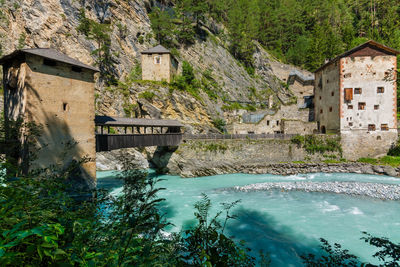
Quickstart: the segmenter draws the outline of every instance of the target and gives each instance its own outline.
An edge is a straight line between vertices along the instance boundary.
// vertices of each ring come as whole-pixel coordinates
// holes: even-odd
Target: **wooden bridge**
[[[157,146],[178,146],[182,140],[182,133],[181,129],[183,126],[180,122],[173,120],[158,120],[150,119],[128,118],[121,118],[105,116],[95,116],[96,132],[96,152],[115,150],[116,149],[136,147]]]

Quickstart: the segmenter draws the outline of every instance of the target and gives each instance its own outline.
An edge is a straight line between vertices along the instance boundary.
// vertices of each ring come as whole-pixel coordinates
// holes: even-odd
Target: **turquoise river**
[[[194,203],[201,199],[203,193],[207,194],[212,201],[214,213],[222,208],[220,203],[241,200],[234,210],[238,217],[230,222],[227,229],[227,234],[238,240],[244,240],[256,257],[259,250],[268,251],[273,266],[302,266],[300,255],[311,253],[319,254],[319,237],[342,244],[346,249],[360,257],[361,261],[380,263],[371,257],[375,250],[363,241],[361,232],[365,231],[375,236],[386,237],[395,242],[400,242],[400,201],[385,201],[367,197],[353,196],[329,193],[315,193],[296,191],[285,192],[277,191],[238,192],[230,189],[232,187],[267,182],[284,182],[307,181],[311,182],[332,181],[354,181],[363,182],[400,184],[400,179],[391,177],[370,175],[348,174],[313,174],[288,176],[264,175],[233,174],[189,179],[185,179],[175,176],[159,176],[165,180],[159,183],[159,187],[165,187],[158,196],[167,199],[161,207],[168,220],[174,224],[167,231],[179,231],[194,224]],[[102,188],[109,188],[115,195],[121,192],[122,181],[115,179],[116,172],[98,172],[98,186]]]

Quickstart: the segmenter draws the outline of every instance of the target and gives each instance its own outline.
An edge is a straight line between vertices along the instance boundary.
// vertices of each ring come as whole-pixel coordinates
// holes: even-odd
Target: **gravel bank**
[[[400,200],[400,185],[370,183],[348,182],[278,182],[276,183],[262,183],[243,186],[239,186],[233,187],[233,190],[246,192],[251,191],[262,191],[275,190],[294,191],[317,192],[324,192],[342,194],[361,196],[365,196],[385,200]]]

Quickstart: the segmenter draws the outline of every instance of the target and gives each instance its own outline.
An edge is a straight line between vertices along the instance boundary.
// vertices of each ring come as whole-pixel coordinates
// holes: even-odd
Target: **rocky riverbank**
[[[400,168],[394,168],[390,166],[380,166],[363,163],[350,163],[303,163],[299,164],[293,163],[286,163],[270,164],[266,163],[262,164],[239,164],[235,165],[219,164],[213,164],[207,167],[205,166],[200,166],[199,168],[185,169],[185,172],[180,173],[180,176],[185,177],[195,177],[216,175],[223,174],[237,173],[260,174],[288,175],[310,173],[355,173],[364,174],[385,175],[399,177],[400,175]]]
[[[246,192],[253,191],[267,191],[272,190],[295,191],[334,193],[360,196],[364,196],[386,200],[400,200],[400,186],[391,184],[364,183],[354,182],[280,182],[278,183],[262,183],[243,186],[237,186],[231,189],[238,191],[242,191]]]

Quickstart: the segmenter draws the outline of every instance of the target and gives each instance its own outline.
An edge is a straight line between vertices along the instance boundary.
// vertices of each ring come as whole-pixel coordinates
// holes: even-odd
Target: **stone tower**
[[[177,62],[171,54],[169,50],[160,45],[145,51],[141,52],[142,56],[141,55],[142,63],[142,80],[161,81],[165,81],[170,82],[177,71],[178,66]]]
[[[75,173],[76,178],[83,178],[84,186],[91,188],[95,186],[96,178],[95,154],[94,93],[94,74],[99,70],[84,64],[53,49],[45,49],[37,48],[19,50],[0,59],[0,63],[3,67],[4,99],[4,115],[6,123],[20,118],[25,122],[32,122],[43,127],[40,135],[37,139],[37,158],[30,164],[26,164],[30,159],[29,147],[22,143],[20,151],[8,152],[8,156],[17,157],[22,166],[25,166],[25,171],[40,168],[45,168],[55,164],[65,167],[87,156],[89,160],[80,167]],[[5,138],[16,138],[11,135]]]

